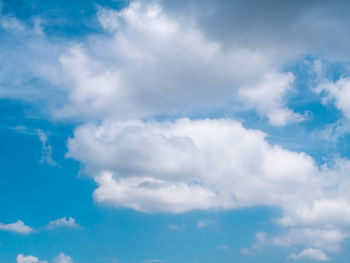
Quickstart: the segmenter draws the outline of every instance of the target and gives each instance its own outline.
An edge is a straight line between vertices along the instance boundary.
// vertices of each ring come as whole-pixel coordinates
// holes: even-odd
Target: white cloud
[[[306,259],[320,261],[328,261],[329,259],[325,253],[321,250],[312,248],[308,248],[306,249],[305,249],[301,252],[298,254],[292,254],[288,257],[291,259],[295,260]]]
[[[261,71],[265,72],[267,62],[263,54],[257,53],[244,49],[226,52],[222,50],[219,43],[208,39],[197,29],[190,25],[183,26],[181,22],[168,17],[158,5],[133,2],[125,9],[118,11],[100,8],[98,18],[102,26],[111,33],[109,37],[95,38],[93,53],[91,47],[75,46],[60,59],[65,87],[70,87],[67,91],[70,102],[54,113],[59,117],[66,117],[80,115],[86,115],[99,117],[109,115],[115,118],[140,117],[161,113],[174,114],[194,109],[219,107],[217,103],[226,104],[233,100],[237,90],[235,86],[244,81],[261,76]],[[109,63],[105,62],[108,56]]]
[[[244,129],[238,122],[230,120],[196,120],[181,119],[173,122],[108,122],[100,126],[84,125],[76,129],[74,138],[68,141],[69,155],[85,164],[86,171],[94,177],[99,186],[93,195],[98,200],[143,211],[159,211],[182,212],[194,209],[226,209],[263,204],[279,204],[299,196],[296,192],[306,188],[308,183],[316,182],[318,170],[311,158],[303,153],[290,152],[278,146],[270,146],[264,139],[265,135],[261,131]],[[260,193],[260,195],[251,195],[251,191]]]
[[[115,10],[98,7],[97,20],[105,32],[89,36],[76,43],[55,40],[43,35],[39,17],[32,26],[13,18],[10,26],[20,28],[16,24],[23,24],[29,33],[23,33],[24,45],[17,46],[4,44],[4,53],[0,58],[5,66],[0,73],[0,97],[20,98],[44,108],[44,115],[59,118],[72,118],[80,120],[102,120],[106,118],[124,119],[150,117],[158,115],[184,116],[189,113],[206,113],[212,110],[250,107],[274,125],[284,125],[302,120],[306,117],[288,108],[288,93],[293,91],[293,74],[283,72],[284,66],[307,54],[323,54],[330,57],[347,57],[347,20],[345,15],[331,4],[320,3],[316,9],[314,5],[288,4],[288,8],[280,5],[273,6],[274,12],[259,13],[259,3],[248,5],[243,1],[202,3],[191,1],[193,5],[190,12],[186,1],[182,5],[161,1],[162,5],[143,1],[133,1],[125,9]],[[338,97],[338,105],[343,111],[346,107],[345,98]],[[259,15],[246,21],[253,6]],[[207,9],[209,4],[216,6],[212,12],[200,12]],[[233,33],[221,32],[225,28],[234,28]],[[40,85],[30,85],[30,80],[38,81]],[[284,13],[286,9],[291,11],[281,17],[275,15]],[[211,20],[221,25],[213,28]],[[184,9],[190,13],[183,15]],[[345,1],[340,5],[348,6]],[[336,38],[340,41],[329,41]],[[175,4],[176,8],[168,7]],[[336,86],[344,85],[339,82]]]
[[[318,134],[322,136],[326,139],[331,140],[331,139],[336,140],[340,136],[348,132],[349,127],[348,121],[350,118],[350,108],[347,102],[350,97],[350,78],[346,76],[341,76],[335,80],[331,79],[327,74],[327,72],[329,65],[319,59],[314,62],[311,66],[311,74],[315,74],[315,80],[316,84],[314,88],[313,87],[313,92],[322,96],[321,99],[323,104],[334,103],[335,107],[343,113],[344,119],[337,120],[337,122],[327,126],[325,130],[322,133]]]
[[[344,117],[336,121],[335,123],[327,124],[323,130],[313,132],[312,135],[313,138],[327,140],[328,142],[335,143],[339,140],[338,139],[347,134],[350,132],[350,120]]]
[[[49,263],[46,261],[42,261],[40,260],[36,257],[29,255],[30,256],[25,256],[21,254],[18,254],[16,259],[17,263]]]
[[[327,166],[323,164],[321,171],[320,177],[324,181],[318,185],[319,188],[317,192],[309,202],[296,202],[284,208],[286,214],[277,221],[280,225],[293,227],[298,225],[308,227],[312,226],[317,227],[322,227],[333,228],[337,226],[345,226],[349,225],[350,219],[350,196],[347,189],[350,185],[348,176],[350,169],[350,161],[346,159],[341,159],[337,158]],[[313,186],[314,190],[317,186]]]
[[[311,246],[317,248],[323,249],[331,252],[335,252],[339,251],[340,247],[340,243],[350,236],[343,230],[335,229],[320,228],[310,227],[308,228],[293,228],[288,230],[286,234],[282,234],[273,238],[272,242],[277,245],[282,246],[305,245]]]
[[[314,90],[315,92],[320,94],[320,93],[324,92],[325,93],[325,97],[323,97],[323,102],[326,103],[333,100],[335,105],[344,115],[347,119],[350,119],[350,107],[348,102],[350,98],[350,78],[345,77],[341,77],[340,79],[334,82],[333,82],[326,80],[321,81],[321,82]]]
[[[26,26],[19,20],[15,17],[11,16],[5,16],[0,13],[0,26],[7,31],[11,32],[9,33],[14,33],[23,32],[26,30]]]
[[[11,61],[17,61],[18,52],[10,50],[4,58],[8,65],[0,76],[0,80],[7,85],[17,85],[12,89],[0,89],[0,97],[13,97],[32,102],[45,108],[45,114],[60,119],[70,118],[88,120],[141,118],[163,114],[171,116],[210,111],[223,108],[231,110],[232,105],[246,105],[258,110],[260,115],[267,116],[272,124],[282,125],[301,119],[299,115],[294,113],[284,105],[285,90],[291,90],[289,73],[277,73],[285,61],[265,50],[234,43],[225,47],[219,40],[209,37],[193,23],[188,23],[170,16],[157,4],[131,2],[129,6],[119,11],[100,7],[97,15],[98,21],[107,34],[95,35],[88,40],[77,44],[63,42],[59,45],[50,42],[50,38],[33,33],[25,42],[33,44],[21,48],[31,55],[30,61],[23,61],[27,56],[21,56],[21,68],[15,66]],[[28,79],[39,81],[46,88],[41,90],[40,85],[28,86]],[[252,91],[259,92],[263,89],[265,96],[254,96]],[[238,96],[238,89],[246,96]],[[267,107],[272,100],[274,107]],[[245,86],[250,91],[244,92]],[[275,76],[272,81],[269,76]]]
[[[288,211],[288,216],[279,219],[278,223],[284,226],[305,225],[314,226],[319,224],[332,226],[333,225],[347,225],[350,217],[350,205],[348,201],[341,198],[336,199],[324,199],[316,200],[312,203],[308,205],[300,205]]]
[[[259,248],[267,243],[267,234],[264,232],[258,232],[259,233],[256,233],[255,237],[256,239],[256,243],[251,247],[255,249],[259,249]]]
[[[23,234],[29,234],[35,231],[30,227],[24,224],[23,221],[19,220],[18,221],[14,223],[6,224],[0,223],[0,230],[8,231]]]
[[[48,142],[49,133],[44,131],[40,129],[31,129],[25,126],[21,125],[18,125],[14,127],[9,127],[9,129],[17,132],[22,134],[38,136],[39,139],[41,143],[41,149],[42,153],[41,156],[40,163],[46,163],[50,165],[56,166],[58,164],[53,160],[52,155],[52,146]]]
[[[73,263],[73,261],[71,257],[64,254],[65,253],[61,253],[54,259],[54,263]]]
[[[204,220],[199,220],[197,223],[197,229],[199,229],[207,227],[215,222],[211,221],[213,220],[207,219],[202,219]]]
[[[209,209],[217,206],[221,197],[216,195],[215,193],[199,185],[194,184],[190,185],[183,183],[170,183],[166,181],[159,180],[149,177],[141,177],[117,179],[113,179],[113,174],[107,171],[94,178],[100,187],[94,191],[94,198],[100,202],[109,203],[118,207],[122,206],[131,208],[139,211],[148,212],[158,211],[159,212],[172,212],[176,213],[181,212],[185,212],[194,209]]]
[[[292,73],[270,73],[265,76],[262,82],[257,84],[254,88],[244,88],[240,90],[240,95],[247,104],[251,107],[256,108],[259,114],[263,116],[267,116],[271,124],[281,126],[285,125],[290,122],[298,122],[303,120],[305,118],[301,115],[296,113],[286,107],[283,98],[287,93],[289,91],[293,89],[292,85],[295,77]]]
[[[328,72],[330,67],[325,61],[317,60],[311,65],[311,73],[315,75],[315,80],[316,84],[314,84],[313,92],[321,96],[322,103],[326,105],[330,104],[334,104],[335,108],[339,110],[344,116],[340,118],[333,123],[327,124],[323,130],[319,131],[315,131],[313,134],[314,137],[324,139],[330,142],[336,143],[340,137],[350,133],[350,107],[348,101],[350,98],[350,77],[347,75],[343,75],[334,80],[333,79],[334,76],[330,77]]]
[[[18,254],[17,257],[17,263],[48,263],[47,261],[43,261],[36,257],[31,255],[25,256],[22,254]],[[65,253],[60,253],[54,260],[53,262],[56,263],[73,263],[73,261],[71,257],[64,254]]]
[[[118,11],[100,8],[98,17],[103,28],[110,32],[110,38],[95,38],[98,52],[91,54],[91,50],[85,50],[81,47],[75,47],[60,59],[65,78],[69,82],[65,85],[73,88],[68,90],[70,102],[63,108],[55,112],[58,117],[81,114],[104,116],[112,114],[113,118],[142,117],[157,114],[177,114],[201,109],[205,110],[226,107],[234,100],[238,104],[237,91],[240,86],[256,86],[246,92],[241,87],[243,102],[258,110],[260,114],[269,118],[272,124],[284,125],[291,121],[301,120],[303,118],[285,107],[282,99],[287,90],[291,90],[293,77],[290,73],[286,74],[270,73],[273,69],[274,59],[266,53],[248,49],[242,46],[225,49],[217,41],[209,39],[193,25],[183,25],[181,21],[167,16],[159,5],[132,2],[128,8]],[[265,96],[254,96],[254,92],[260,94],[262,90]],[[108,64],[103,62],[110,57]]]
[[[74,218],[70,217],[68,219],[65,217],[52,221],[50,221],[46,228],[51,229],[63,227],[79,227],[79,226]]]
[[[47,229],[51,229],[63,227],[80,227],[80,225],[76,223],[75,219],[71,217],[68,218],[64,217],[53,221],[51,221],[45,226],[37,229],[33,229],[33,228],[24,224],[23,221],[19,220],[18,221],[14,223],[6,224],[0,223],[0,230],[13,232],[21,234],[30,234],[39,231]]]
[[[265,140],[266,135],[262,131],[246,129],[237,121],[226,119],[207,119],[199,120],[180,119],[172,121],[128,121],[124,122],[108,121],[98,126],[93,124],[79,126],[74,133],[74,137],[68,140],[68,156],[82,162],[85,173],[93,177],[98,185],[94,193],[95,201],[120,207],[126,207],[145,212],[168,212],[177,213],[192,210],[222,210],[263,205],[278,207],[283,213],[274,221],[290,230],[276,237],[257,236],[257,247],[267,244],[286,245],[304,245],[335,251],[339,248],[339,244],[349,236],[342,227],[348,226],[350,221],[350,196],[347,190],[350,184],[347,174],[350,170],[350,161],[337,159],[332,163],[318,166],[312,158],[305,153],[289,151],[277,145],[271,145]]]
[[[267,245],[270,241],[269,238],[265,232],[259,232],[255,234],[255,236],[256,242],[249,248],[243,248],[241,249],[241,253],[245,255],[250,255],[255,254],[255,250],[256,251]]]

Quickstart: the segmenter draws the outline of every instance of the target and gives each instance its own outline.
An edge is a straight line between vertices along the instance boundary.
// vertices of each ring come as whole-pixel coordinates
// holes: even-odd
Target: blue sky
[[[228,1],[200,0],[180,1],[161,0],[109,1],[79,1],[0,0],[0,201],[0,263],[123,263],[152,262],[186,263],[239,262],[348,262],[350,242],[350,179],[350,132],[349,21],[347,11],[350,6],[346,1]]]

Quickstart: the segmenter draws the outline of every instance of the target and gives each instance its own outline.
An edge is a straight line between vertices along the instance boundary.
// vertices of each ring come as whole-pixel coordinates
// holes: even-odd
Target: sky
[[[39,0],[0,0],[0,263],[233,263],[330,262],[347,263],[350,256],[350,48],[349,1],[307,0],[282,1],[278,0],[148,0],[74,0],[47,1]]]

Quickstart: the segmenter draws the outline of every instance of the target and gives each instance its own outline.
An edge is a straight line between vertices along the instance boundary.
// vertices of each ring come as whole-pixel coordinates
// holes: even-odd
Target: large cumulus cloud
[[[199,120],[179,119],[175,121],[129,121],[121,122],[109,121],[100,125],[88,124],[80,126],[75,130],[74,137],[68,140],[68,157],[74,158],[84,164],[84,172],[95,179],[98,188],[94,191],[94,198],[99,202],[119,207],[126,207],[145,212],[168,212],[177,213],[192,210],[222,210],[265,205],[279,208],[282,212],[280,217],[275,218],[276,223],[286,228],[287,232],[271,239],[271,243],[282,246],[306,244],[319,249],[325,249],[332,252],[339,250],[339,243],[348,237],[346,230],[349,225],[350,215],[350,197],[347,191],[349,183],[347,175],[350,170],[350,162],[345,159],[336,159],[331,163],[320,166],[307,154],[288,150],[276,145],[269,144],[266,140],[266,136],[262,131],[246,129],[237,121],[226,119],[207,119]]]
[[[261,116],[268,118],[271,124],[284,125],[290,122],[302,120],[300,115],[292,112],[286,105],[285,96],[293,87],[293,74],[281,72],[286,60],[274,52],[268,52],[263,48],[258,48],[236,43],[225,45],[221,39],[210,37],[197,25],[168,15],[158,3],[131,2],[129,6],[119,11],[98,7],[97,18],[103,31],[99,34],[91,35],[79,42],[55,41],[39,33],[31,25],[22,24],[9,15],[3,18],[11,24],[15,22],[27,30],[23,32],[17,27],[8,30],[4,37],[9,35],[23,43],[18,48],[21,52],[4,44],[6,66],[0,75],[0,95],[4,97],[17,98],[45,105],[46,113],[57,119],[72,118],[82,120],[113,118],[123,119],[147,117],[159,115],[171,116],[204,113],[220,109],[231,111],[232,105],[256,109]],[[12,61],[20,60],[22,65],[19,69]],[[271,93],[273,97],[259,95]]]

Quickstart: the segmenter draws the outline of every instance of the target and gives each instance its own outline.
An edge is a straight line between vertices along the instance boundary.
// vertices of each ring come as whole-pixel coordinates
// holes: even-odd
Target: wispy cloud
[[[197,223],[196,228],[199,229],[207,227],[212,224],[214,223],[214,221],[209,219],[205,219],[203,220],[199,220]]]
[[[57,166],[57,163],[53,160],[52,155],[52,150],[53,152],[52,145],[48,143],[49,135],[48,133],[41,129],[35,129],[29,128],[23,125],[18,125],[13,127],[9,127],[9,129],[16,132],[21,134],[34,136],[38,136],[39,139],[41,143],[41,152],[42,152],[41,156],[40,163],[45,163],[53,166]]]
[[[181,224],[168,224],[168,228],[172,230],[180,231],[185,229],[186,225],[183,223]]]
[[[48,142],[48,134],[43,131],[39,129],[37,129],[37,134],[42,144],[42,156],[40,162],[41,163],[45,163],[55,166],[58,164],[53,160],[52,155],[52,147]]]
[[[242,254],[247,255],[255,254],[256,251],[260,249],[265,245],[268,243],[268,237],[266,233],[264,232],[259,232],[255,234],[255,236],[256,242],[249,248],[242,248],[241,251]]]
[[[10,127],[9,128],[9,129],[22,134],[29,135],[35,135],[36,133],[32,131],[27,127],[23,125],[16,125],[18,126]]]
[[[229,246],[225,245],[220,245],[222,246],[218,246],[217,249],[220,250],[228,250],[229,248]]]

